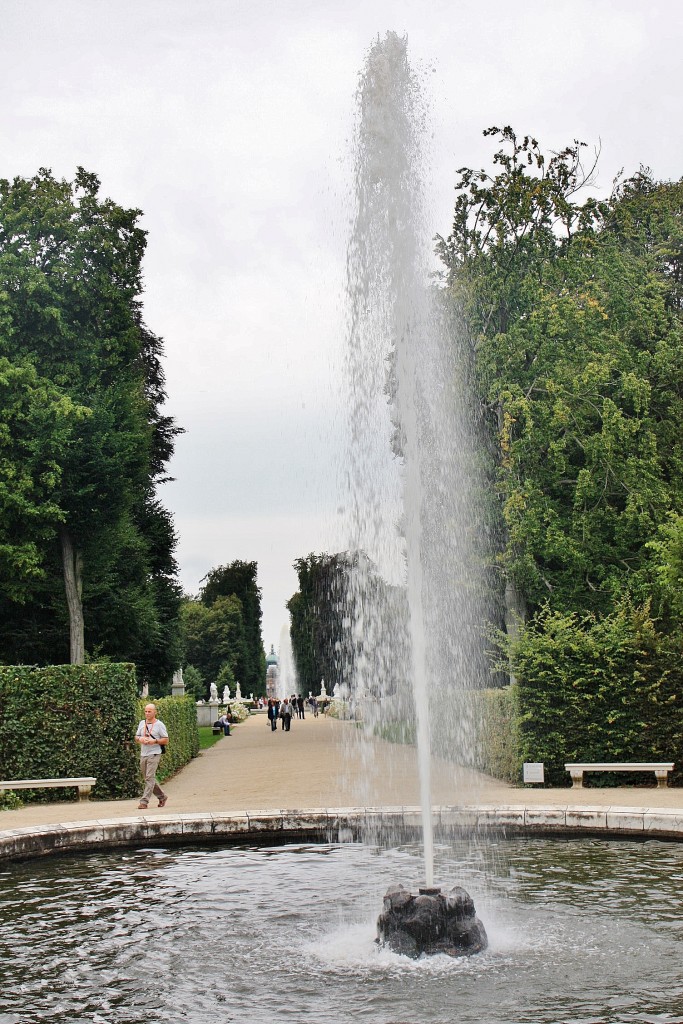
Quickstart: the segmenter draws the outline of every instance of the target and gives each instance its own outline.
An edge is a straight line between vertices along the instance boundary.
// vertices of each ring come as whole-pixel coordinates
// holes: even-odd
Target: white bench
[[[565,770],[571,774],[573,788],[583,788],[583,772],[625,772],[644,771],[655,772],[658,787],[666,787],[668,773],[673,771],[674,763],[637,762],[631,763],[611,763],[601,762],[599,763],[565,763]]]
[[[57,778],[26,780],[0,780],[0,790],[32,789],[49,788],[58,788],[77,787],[79,800],[87,800],[93,787],[98,779],[94,777],[80,777],[78,778]]]

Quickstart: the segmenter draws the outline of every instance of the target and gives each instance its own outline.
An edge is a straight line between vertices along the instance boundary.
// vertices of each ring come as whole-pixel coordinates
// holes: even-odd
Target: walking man
[[[168,734],[165,726],[156,716],[156,706],[151,702],[144,709],[145,718],[139,723],[135,739],[141,748],[140,766],[144,782],[144,790],[138,806],[139,809],[146,809],[153,794],[159,798],[158,806],[163,807],[167,801],[167,797],[156,780],[156,773],[162,753],[162,748],[168,744]]]
[[[288,699],[285,697],[279,708],[279,714],[282,724],[282,728],[285,732],[290,730],[292,715],[292,707]]]
[[[272,698],[268,700],[268,705],[267,714],[272,731],[275,731],[277,726],[278,710],[278,703]]]

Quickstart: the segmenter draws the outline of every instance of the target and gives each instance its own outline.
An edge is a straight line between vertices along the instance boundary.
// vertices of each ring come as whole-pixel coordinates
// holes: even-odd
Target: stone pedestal
[[[212,726],[215,721],[220,717],[221,709],[220,703],[216,702],[197,702],[196,708],[197,712],[197,722],[198,726]]]
[[[400,884],[389,889],[384,898],[384,906],[377,923],[379,945],[388,947],[394,951],[414,958],[441,953],[451,956],[472,955],[485,949],[488,944],[486,932],[482,923],[476,916],[474,904],[470,896],[463,888],[456,886],[444,894],[439,888],[423,888],[414,896]]]
[[[174,673],[172,681],[171,695],[174,697],[180,697],[185,696],[185,687],[183,677],[182,666]]]

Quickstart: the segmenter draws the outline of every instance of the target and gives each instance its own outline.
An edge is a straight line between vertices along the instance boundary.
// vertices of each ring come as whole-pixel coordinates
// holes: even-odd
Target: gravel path
[[[359,806],[410,806],[420,804],[416,751],[412,748],[378,740],[366,741],[357,725],[320,716],[294,721],[288,734],[279,729],[272,733],[265,714],[253,715],[163,785],[169,797],[165,813],[328,808]],[[513,787],[434,757],[432,764],[432,802],[443,805],[483,804],[494,806],[594,807],[683,808],[683,790],[670,788],[560,789]],[[137,799],[31,805],[16,811],[0,811],[0,830],[57,822],[126,817],[137,814]],[[148,814],[157,811],[151,804]]]

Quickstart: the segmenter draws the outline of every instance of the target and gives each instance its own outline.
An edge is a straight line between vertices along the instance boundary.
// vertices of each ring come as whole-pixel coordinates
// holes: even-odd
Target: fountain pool
[[[453,959],[441,955],[413,962],[374,945],[375,925],[382,892],[395,880],[416,881],[422,872],[422,848],[413,844],[387,848],[353,843],[267,847],[135,849],[1,866],[0,875],[0,1023],[19,1024],[67,1020],[76,1024],[139,1024],[160,1021],[270,1022],[287,1020],[337,1024],[353,1019],[388,1024],[523,1024],[611,1024],[615,1022],[670,1024],[683,1018],[683,923],[677,910],[683,871],[683,844],[660,842],[516,839],[459,840],[435,847],[435,880],[443,885],[462,884],[471,892],[489,935],[490,949],[476,957]]]

